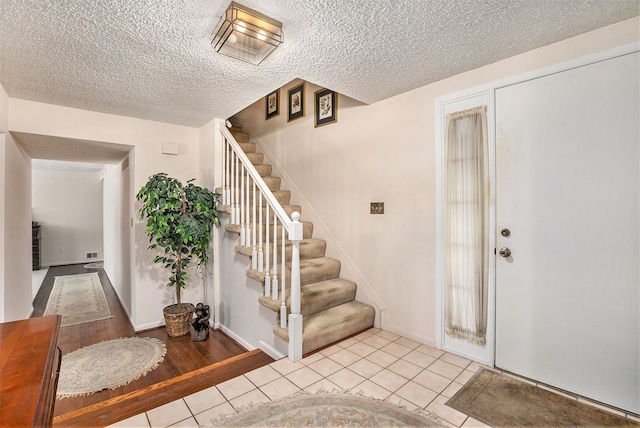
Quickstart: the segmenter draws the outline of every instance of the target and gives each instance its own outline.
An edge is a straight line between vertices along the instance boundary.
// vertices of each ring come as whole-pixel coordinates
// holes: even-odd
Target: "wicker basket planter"
[[[194,305],[189,303],[181,303],[180,305],[176,304],[169,305],[163,309],[167,332],[170,337],[176,337],[183,336],[189,333],[194,311]]]

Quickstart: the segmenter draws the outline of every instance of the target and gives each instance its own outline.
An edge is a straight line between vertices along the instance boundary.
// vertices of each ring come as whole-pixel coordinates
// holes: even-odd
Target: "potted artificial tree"
[[[193,303],[181,303],[181,290],[186,287],[187,277],[187,268],[192,260],[199,266],[205,266],[208,260],[208,249],[211,238],[212,225],[219,224],[217,209],[218,197],[210,190],[194,185],[190,179],[185,186],[178,180],[170,177],[165,173],[159,173],[150,177],[146,184],[141,188],[136,197],[142,204],[139,211],[141,219],[147,219],[147,234],[151,243],[149,249],[160,249],[160,253],[154,259],[154,263],[160,263],[171,272],[167,286],[175,288],[176,303],[168,306],[163,309],[168,334],[173,337],[182,336],[189,332],[194,310]]]

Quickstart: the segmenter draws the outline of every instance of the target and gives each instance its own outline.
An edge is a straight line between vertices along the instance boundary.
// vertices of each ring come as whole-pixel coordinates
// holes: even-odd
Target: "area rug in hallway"
[[[107,341],[81,348],[63,356],[62,359],[57,390],[57,399],[78,396],[84,396],[107,389],[114,389],[127,384],[145,375],[158,366],[163,360],[166,353],[166,347],[159,339],[144,337],[130,337]]]
[[[592,427],[615,426],[638,426],[633,421],[598,409],[588,405],[502,374],[489,370],[481,369],[445,404],[487,424],[498,427],[517,426],[553,427],[564,426],[587,426]]]
[[[98,273],[85,273],[87,274],[68,275],[55,277],[54,284],[47,305],[44,315],[51,315],[55,314],[63,316],[61,324],[63,327],[93,321],[111,318],[112,316],[109,309],[108,303],[101,284]]]
[[[320,392],[316,394],[300,392],[287,397],[252,408],[241,410],[239,415],[222,417],[211,421],[212,426],[237,427],[259,426],[264,427],[316,427],[339,426],[383,427],[440,427],[449,426],[442,423],[436,416],[425,411],[417,412],[410,411],[391,403],[364,396],[347,393],[338,393]]]

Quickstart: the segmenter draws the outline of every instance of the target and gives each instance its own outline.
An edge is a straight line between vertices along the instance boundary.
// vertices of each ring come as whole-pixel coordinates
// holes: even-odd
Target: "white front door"
[[[640,121],[639,54],[635,53],[506,87],[496,90],[496,205],[497,249],[509,249],[512,255],[496,258],[496,347],[495,366],[635,413],[640,413],[640,322],[639,318],[640,212]]]

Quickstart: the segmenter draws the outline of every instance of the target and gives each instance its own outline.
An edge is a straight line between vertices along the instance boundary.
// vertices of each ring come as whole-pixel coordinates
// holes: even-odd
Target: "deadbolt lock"
[[[509,237],[511,233],[509,229],[505,228],[501,230],[501,235],[505,237]]]

